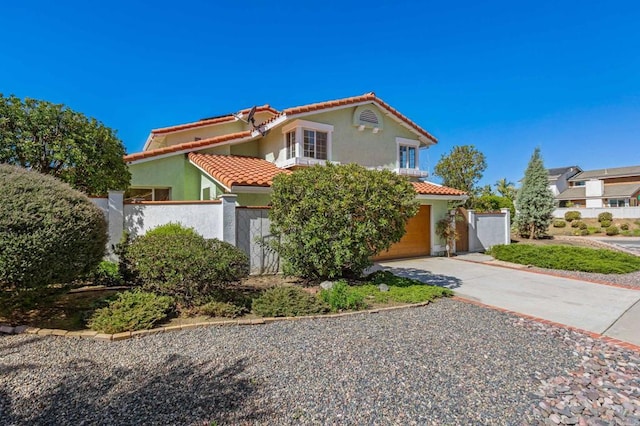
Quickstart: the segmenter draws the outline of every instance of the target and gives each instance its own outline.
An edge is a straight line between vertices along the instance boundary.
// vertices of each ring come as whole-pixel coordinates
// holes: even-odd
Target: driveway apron
[[[377,265],[400,275],[415,278],[425,282],[450,287],[458,296],[494,306],[605,335],[635,344],[640,346],[640,291],[592,283],[584,281],[531,272],[526,270],[508,268],[441,257],[431,257],[381,262]]]

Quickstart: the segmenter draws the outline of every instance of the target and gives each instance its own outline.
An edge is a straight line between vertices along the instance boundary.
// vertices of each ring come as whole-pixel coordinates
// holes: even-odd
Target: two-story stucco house
[[[243,110],[238,113],[219,116],[185,124],[152,130],[142,152],[130,154],[125,157],[132,174],[132,185],[127,195],[128,200],[211,200],[228,193],[236,194],[238,206],[265,206],[269,204],[272,179],[277,173],[290,173],[302,167],[329,162],[338,163],[356,163],[369,168],[389,169],[406,176],[412,181],[421,204],[420,213],[409,222],[406,236],[386,254],[387,258],[435,254],[445,250],[434,234],[436,222],[447,214],[447,201],[467,198],[463,192],[424,181],[428,174],[419,167],[420,150],[435,144],[437,140],[428,132],[372,93],[359,96],[277,110],[268,105]]]
[[[568,206],[593,208],[610,207],[635,207],[640,205],[640,166],[622,167],[583,171],[581,170],[568,179],[568,187],[555,196],[561,208]]]

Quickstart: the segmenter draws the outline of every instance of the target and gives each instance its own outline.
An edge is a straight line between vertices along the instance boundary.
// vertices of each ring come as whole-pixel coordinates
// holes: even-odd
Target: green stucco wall
[[[183,154],[169,157],[128,165],[132,176],[131,183],[131,187],[167,187],[171,188],[171,198],[174,200],[196,200],[200,199],[200,174],[199,170],[189,163]]]

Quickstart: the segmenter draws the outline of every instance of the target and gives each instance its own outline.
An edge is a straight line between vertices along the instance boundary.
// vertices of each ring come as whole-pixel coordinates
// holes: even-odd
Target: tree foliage
[[[554,198],[553,194],[548,186],[548,174],[540,154],[540,149],[536,148],[530,160],[526,170],[521,189],[518,192],[516,203],[517,213],[515,223],[521,236],[532,238],[538,238],[545,235],[553,218],[552,214],[555,207]]]
[[[354,164],[344,165],[316,166],[297,171],[289,175],[282,174],[273,179],[272,208],[270,212],[272,234],[279,240],[275,247],[284,260],[284,273],[312,278],[329,278],[359,276],[371,263],[371,257],[389,248],[391,244],[399,241],[404,234],[407,220],[416,214],[418,207],[415,197],[415,191],[407,179],[390,171],[374,171]]]
[[[515,217],[515,207],[513,201],[507,197],[496,195],[482,195],[475,200],[473,208],[478,212],[493,212],[501,210],[502,208],[506,208],[510,209],[511,217]]]
[[[105,218],[102,212],[83,194],[54,178],[13,166],[0,164],[0,249],[0,290],[21,290],[41,288],[51,284],[63,284],[91,271],[97,266],[103,257],[107,239]]]
[[[511,201],[515,200],[517,194],[517,190],[513,182],[508,181],[507,178],[502,178],[497,181],[495,185],[497,193],[501,196],[510,199]]]
[[[109,189],[124,190],[129,186],[130,174],[122,158],[125,153],[124,145],[116,136],[114,131],[93,118],[89,118],[62,105],[28,98],[23,101],[15,96],[5,97],[0,93],[0,162],[16,165],[56,177],[88,195],[105,195]]]
[[[464,206],[469,207],[473,205],[473,199],[478,196],[480,190],[476,186],[487,166],[485,156],[472,145],[465,145],[461,146],[455,146],[448,155],[443,155],[436,165],[433,173],[443,179],[443,185],[464,191],[470,196],[466,202]]]

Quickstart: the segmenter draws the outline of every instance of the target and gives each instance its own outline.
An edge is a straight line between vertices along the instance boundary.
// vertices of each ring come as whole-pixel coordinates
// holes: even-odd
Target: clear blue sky
[[[435,135],[440,141],[420,160],[431,172],[438,159],[455,145],[473,144],[487,156],[488,167],[482,183],[493,183],[501,177],[519,180],[535,147],[540,145],[546,167],[577,165],[589,169],[640,164],[640,1],[487,1],[368,1],[277,2],[139,1],[5,1],[0,8],[0,93],[59,102],[98,119],[116,130],[130,153],[141,150],[150,129],[235,111],[252,105],[268,103],[279,108],[373,92]]]

